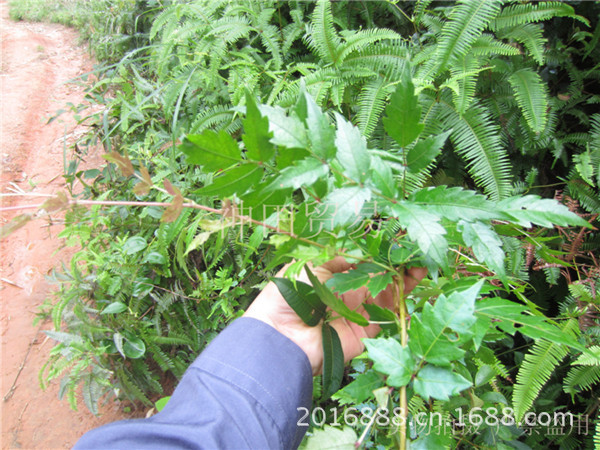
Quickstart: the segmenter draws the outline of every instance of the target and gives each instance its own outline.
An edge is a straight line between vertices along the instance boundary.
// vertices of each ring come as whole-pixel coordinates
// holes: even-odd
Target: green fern
[[[508,80],[514,90],[516,100],[529,126],[533,132],[539,133],[545,128],[546,124],[548,103],[547,100],[547,95],[540,77],[537,73],[530,69],[525,68],[517,71],[510,76]]]
[[[568,348],[563,345],[544,340],[537,340],[529,353],[527,353],[518,373],[512,397],[512,401],[516,420],[521,421],[526,412],[530,409],[543,387],[549,379],[555,369],[568,354]],[[564,333],[573,336],[575,335],[578,328],[578,323],[575,319],[571,319],[566,322],[562,328]]]
[[[585,19],[575,14],[573,7],[563,2],[549,1],[545,1],[537,4],[529,3],[517,4],[513,4],[503,8],[502,12],[491,22],[490,28],[495,31],[505,28],[517,26],[530,23],[544,21],[556,17],[571,17],[580,21],[589,26],[589,22]]]
[[[452,8],[451,14],[448,20],[444,25],[441,31],[434,65],[431,65],[432,70],[435,66],[435,73],[440,73],[444,71],[451,59],[462,57],[468,53],[471,47],[481,35],[486,26],[497,16],[500,11],[501,1],[497,0],[491,0],[482,2],[476,1],[463,1]]]

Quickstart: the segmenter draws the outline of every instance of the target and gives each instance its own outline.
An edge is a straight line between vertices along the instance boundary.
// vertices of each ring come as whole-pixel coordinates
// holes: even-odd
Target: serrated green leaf
[[[449,400],[449,397],[457,394],[471,386],[470,382],[460,375],[453,372],[447,368],[436,367],[431,365],[428,365],[419,371],[414,381],[414,386],[415,392],[426,400],[430,398],[446,401]]]
[[[460,187],[437,186],[420,189],[410,196],[410,200],[414,203],[424,207],[431,212],[446,218],[454,222],[461,220],[471,221],[497,219],[500,217],[500,213],[496,210],[496,204],[490,201],[484,196],[473,191],[464,189]]]
[[[429,137],[416,143],[416,145],[408,151],[406,163],[409,171],[413,173],[417,173],[421,171],[431,164],[436,157],[440,154],[445,142],[452,130],[449,130],[439,135]]]
[[[323,399],[327,399],[337,391],[340,387],[343,376],[344,368],[344,356],[340,340],[336,330],[327,323],[322,323],[323,352],[323,372],[322,376],[323,390]]]
[[[335,273],[332,278],[326,282],[326,286],[341,294],[349,291],[358,289],[368,283],[371,277],[371,274],[381,271],[381,267],[372,263],[363,263],[365,264],[360,264],[354,269],[344,273]]]
[[[503,213],[506,219],[526,228],[530,228],[534,224],[550,228],[555,225],[564,226],[575,225],[590,228],[591,226],[588,222],[571,211],[564,205],[553,199],[543,199],[536,195],[527,195],[522,197],[513,197],[505,199],[499,202],[497,206],[498,210]]]
[[[381,158],[375,156],[371,156],[371,175],[369,180],[380,193],[385,196],[391,198],[396,198],[397,194],[397,188],[390,165],[382,161]]]
[[[292,116],[288,116],[282,108],[263,105],[259,105],[260,112],[268,118],[270,131],[273,135],[270,143],[291,149],[303,149],[308,148],[308,137],[303,123],[298,117]]]
[[[360,223],[364,217],[365,213],[363,209],[365,202],[369,201],[371,197],[371,190],[360,186],[352,186],[334,190],[325,197],[322,204],[318,207],[317,212],[312,220],[321,224],[323,229],[332,229],[339,225],[350,225]]]
[[[198,135],[188,135],[179,147],[180,150],[186,154],[188,163],[202,165],[206,171],[212,171],[221,170],[231,166],[241,160],[241,152],[236,142],[229,134],[222,130],[218,132],[211,130],[207,130],[203,133]]]
[[[308,136],[313,153],[327,161],[335,157],[337,151],[335,143],[335,138],[336,134],[335,129],[329,121],[327,115],[323,113],[314,100],[307,92],[303,92],[306,99],[306,124],[308,131]]]
[[[368,320],[358,312],[350,310],[350,309],[343,301],[343,300],[337,297],[324,285],[317,278],[307,265],[305,269],[311,283],[316,293],[322,302],[324,303],[330,308],[341,316],[361,326],[368,326],[369,324]]]
[[[418,102],[418,98],[415,94],[410,71],[408,69],[403,72],[403,78],[390,98],[390,102],[385,110],[386,115],[383,118],[384,127],[386,131],[401,147],[405,147],[412,143],[420,134],[424,127],[420,122],[421,114],[421,108]]]
[[[423,253],[429,256],[438,264],[443,267],[447,267],[447,256],[448,244],[444,236],[447,232],[439,222],[440,218],[415,204],[406,202],[399,202],[391,205],[391,211],[394,217],[396,217],[401,226],[407,230],[408,236],[412,241],[416,242]]]
[[[384,273],[376,275],[369,280],[367,287],[371,296],[375,297],[382,291],[388,287],[393,281],[393,275],[389,272]]]
[[[489,225],[479,222],[466,222],[462,220],[458,222],[457,227],[462,234],[463,239],[466,245],[472,248],[474,253],[478,260],[487,264],[489,268],[493,270],[500,279],[504,281],[506,277],[504,263],[504,252],[502,248],[502,242],[495,231]]]
[[[290,188],[297,189],[301,187],[307,187],[312,185],[320,178],[326,175],[329,171],[328,165],[323,163],[317,159],[310,157],[300,161],[291,166],[284,168],[271,184],[266,189],[266,191]]]
[[[336,113],[337,128],[335,142],[337,149],[337,159],[341,165],[345,170],[345,175],[357,182],[362,182],[366,180],[369,174],[370,162],[370,156],[367,150],[367,146],[365,138],[361,135],[360,130],[345,119],[340,114]]]
[[[312,327],[318,325],[321,320],[324,316],[326,311],[326,306],[318,297],[311,286],[303,282],[297,281],[295,287],[293,282],[286,278],[273,278],[273,281],[281,294],[288,304],[307,325]]]
[[[358,439],[355,431],[349,427],[345,427],[341,428],[327,425],[322,429],[315,429],[310,437],[308,435],[299,448],[299,450],[355,450],[355,443]]]
[[[274,146],[270,141],[273,135],[269,130],[269,123],[267,118],[262,116],[252,95],[247,90],[246,95],[246,117],[243,121],[244,131],[242,138],[247,150],[246,156],[252,160],[265,162],[271,159],[275,152]]]
[[[262,167],[251,165],[244,165],[235,167],[214,179],[212,184],[195,191],[196,194],[210,196],[216,195],[220,198],[228,197],[234,194],[241,195],[245,193],[249,188],[256,185],[261,181],[264,171]]]
[[[374,369],[389,376],[386,382],[388,386],[401,387],[407,385],[411,380],[415,366],[415,361],[408,347],[403,347],[396,339],[390,338],[380,338],[378,339],[363,339],[368,352],[369,357],[374,363]]]
[[[424,308],[423,315],[424,320],[431,326],[435,323],[436,327],[433,331],[438,332],[443,332],[447,327],[461,334],[472,334],[471,329],[477,318],[474,316],[475,306],[475,302],[483,284],[483,279],[465,290],[452,292],[448,296],[441,294],[435,302],[431,310],[433,317],[428,314],[430,308]]]
[[[333,398],[339,401],[343,404],[350,404],[354,405],[362,403],[373,395],[373,390],[377,389],[385,385],[381,376],[373,371],[369,371],[358,375],[356,379],[335,394]]]
[[[120,302],[114,302],[110,304],[100,313],[103,314],[117,314],[119,313],[127,310],[127,306],[124,303]]]
[[[265,180],[254,188],[239,196],[242,201],[243,214],[251,217],[256,220],[265,221],[273,214],[281,211],[281,206],[292,193],[292,189],[271,190],[267,190],[268,185],[272,182],[269,180]]]
[[[408,344],[414,356],[421,358],[433,364],[447,366],[453,361],[456,361],[464,356],[465,351],[458,346],[460,344],[454,336],[446,336],[437,324],[428,321],[417,314],[411,315],[411,327],[409,331],[409,339]],[[433,317],[432,306],[427,302],[424,307],[423,314],[426,317]]]

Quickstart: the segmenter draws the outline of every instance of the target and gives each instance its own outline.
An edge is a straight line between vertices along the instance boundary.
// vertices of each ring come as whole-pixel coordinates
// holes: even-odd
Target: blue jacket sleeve
[[[297,345],[267,324],[253,318],[239,318],[218,335],[187,370],[168,403],[161,412],[147,419],[126,420],[105,425],[86,433],[75,445],[74,449],[90,449],[183,448],[187,449],[256,448],[288,449],[298,447],[307,428],[296,425],[303,415],[300,407],[310,408],[312,393],[312,373],[308,358]]]

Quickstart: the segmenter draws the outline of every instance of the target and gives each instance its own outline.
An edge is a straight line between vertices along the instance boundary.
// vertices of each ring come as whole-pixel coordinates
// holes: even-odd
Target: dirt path
[[[38,373],[53,345],[41,330],[51,328],[48,323],[35,328],[32,324],[38,306],[48,297],[52,288],[44,278],[60,260],[68,260],[69,253],[63,250],[55,253],[61,246],[56,236],[60,228],[37,220],[0,242],[0,336],[2,348],[1,370],[2,386],[0,405],[2,413],[2,448],[70,448],[85,431],[101,424],[124,417],[118,405],[107,406],[101,418],[93,417],[82,403],[79,412],[71,411],[66,401],[58,401],[58,382],[44,392],[39,388]],[[62,175],[64,138],[69,143],[80,130],[67,113],[47,126],[46,121],[68,102],[77,105],[83,101],[83,87],[63,83],[93,68],[84,48],[77,46],[77,36],[74,31],[57,25],[18,23],[8,20],[8,4],[0,0],[1,59],[0,72],[2,115],[0,141],[0,194],[14,191],[17,187],[28,192],[52,193],[64,187]],[[2,198],[3,205],[25,203],[22,199]],[[14,213],[0,214],[0,224],[13,217]]]

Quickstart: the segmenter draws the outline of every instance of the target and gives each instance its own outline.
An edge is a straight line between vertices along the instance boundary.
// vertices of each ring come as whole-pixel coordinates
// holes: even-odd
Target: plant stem
[[[399,316],[401,332],[401,346],[406,347],[408,338],[407,331],[407,319],[404,292],[404,272],[401,268],[399,276],[394,277],[394,285],[395,289],[394,293],[395,297],[394,301],[398,317]],[[402,386],[399,391],[401,413],[400,430],[400,450],[406,450],[407,438],[406,440],[407,422],[408,410],[407,405],[406,386]]]

